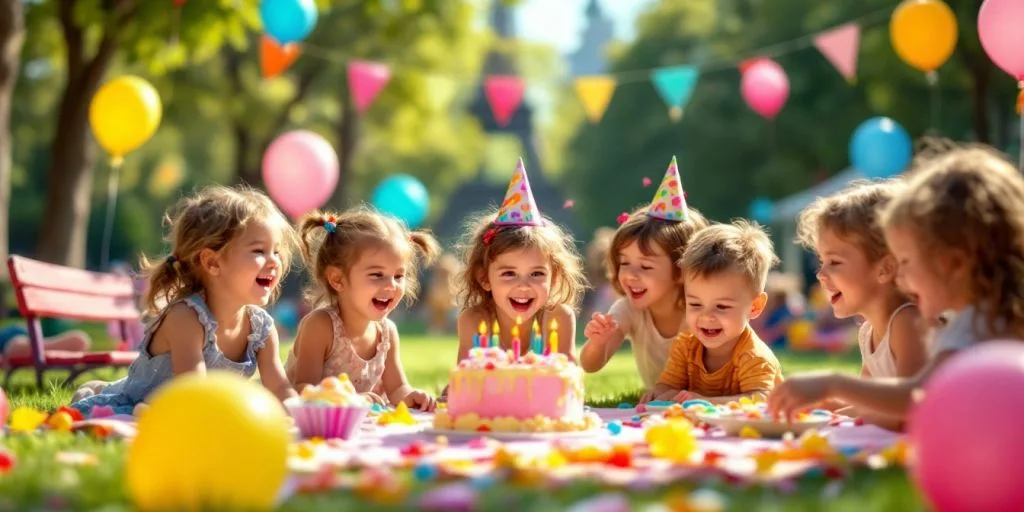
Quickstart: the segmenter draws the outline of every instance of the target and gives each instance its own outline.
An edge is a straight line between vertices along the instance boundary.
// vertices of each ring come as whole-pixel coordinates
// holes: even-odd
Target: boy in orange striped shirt
[[[678,264],[683,269],[688,331],[678,335],[672,346],[666,366],[654,390],[655,399],[679,401],[700,398],[716,403],[724,403],[746,397],[761,401],[782,379],[781,366],[769,347],[758,338],[749,325],[749,320],[758,317],[765,307],[767,296],[764,290],[769,270],[777,261],[771,241],[765,232],[756,225],[742,220],[730,224],[717,224],[702,230],[692,238]]]

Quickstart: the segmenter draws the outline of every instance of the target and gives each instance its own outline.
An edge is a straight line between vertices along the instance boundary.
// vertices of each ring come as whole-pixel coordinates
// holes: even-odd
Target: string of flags
[[[588,120],[593,123],[601,122],[618,86],[649,80],[666,105],[670,119],[680,120],[702,76],[718,70],[739,68],[741,75],[741,91],[749,107],[764,118],[773,119],[784,107],[789,97],[789,81],[785,69],[771,58],[811,47],[815,47],[849,85],[856,82],[862,29],[885,20],[893,9],[888,7],[837,26],[752,52],[753,57],[738,62],[667,66],[646,70],[627,71],[575,78],[572,85]],[[261,71],[265,78],[274,78],[285,72],[303,52],[302,38],[312,30],[310,26],[287,30],[278,26],[265,26],[268,32],[261,41],[260,52]],[[391,69],[386,63],[358,60],[345,61],[349,88],[357,110],[361,114],[367,111],[391,79]],[[507,126],[522,103],[527,85],[521,77],[509,75],[487,75],[482,80],[484,94],[497,124],[502,127]],[[424,83],[434,107],[439,110],[445,108],[454,96],[456,85],[453,79],[433,74],[424,74]],[[280,5],[316,8],[310,0],[264,0],[260,12],[284,9]],[[288,32],[283,45],[270,29]],[[328,57],[328,52],[304,45],[319,56]]]

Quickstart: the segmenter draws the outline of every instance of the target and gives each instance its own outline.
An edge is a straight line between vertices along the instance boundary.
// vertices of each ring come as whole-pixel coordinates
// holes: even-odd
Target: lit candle
[[[485,342],[486,338],[486,322],[482,320],[479,325],[478,330],[478,335],[474,337],[474,347],[480,348]]]
[[[520,334],[520,326],[522,319],[517,316],[515,325],[513,326],[511,331],[512,337],[512,344],[513,360],[516,361],[519,359],[521,347]]]
[[[531,349],[534,353],[541,354],[543,353],[543,343],[539,324],[536,318],[533,323],[533,336],[531,342]]]
[[[549,325],[549,353],[553,354],[558,352],[558,334],[557,329],[558,325],[556,319],[552,319]]]
[[[492,329],[490,342],[489,346],[500,347],[500,326],[497,320],[495,320],[492,325]]]

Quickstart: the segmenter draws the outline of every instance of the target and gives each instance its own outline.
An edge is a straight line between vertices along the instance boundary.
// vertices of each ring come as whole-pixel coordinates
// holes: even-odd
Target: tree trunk
[[[18,77],[20,54],[24,36],[23,0],[0,0],[0,320],[6,315],[7,305],[3,299],[7,278],[7,267],[6,262],[9,249],[9,216],[13,160],[12,153],[13,142],[10,128],[13,93]]]
[[[353,158],[357,149],[359,138],[358,134],[359,126],[359,119],[346,86],[338,88],[341,93],[339,99],[342,109],[335,128],[339,157],[339,177],[337,186],[328,204],[344,210],[348,205],[350,196],[348,188],[352,175]]]
[[[74,0],[60,0],[58,11],[66,46],[67,82],[61,98],[57,129],[51,149],[51,166],[49,171],[46,201],[38,244],[38,257],[42,260],[75,267],[84,267],[85,261],[87,225],[91,206],[90,201],[93,182],[95,151],[89,140],[88,108],[91,101],[117,49],[117,37],[121,26],[131,16],[130,12],[106,30],[93,56],[86,56],[85,30],[74,21]],[[122,1],[118,7],[132,6],[132,2]]]

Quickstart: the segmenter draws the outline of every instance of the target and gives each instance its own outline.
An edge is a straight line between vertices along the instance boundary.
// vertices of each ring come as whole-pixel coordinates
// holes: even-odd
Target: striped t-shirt
[[[703,362],[704,348],[697,337],[690,333],[683,333],[678,336],[673,344],[664,370],[658,383],[666,385],[673,389],[687,390],[707,397],[729,396],[759,391],[767,394],[779,383],[783,380],[781,365],[769,347],[757,337],[748,325],[738,339],[731,358],[725,365],[713,372],[707,371]]]

